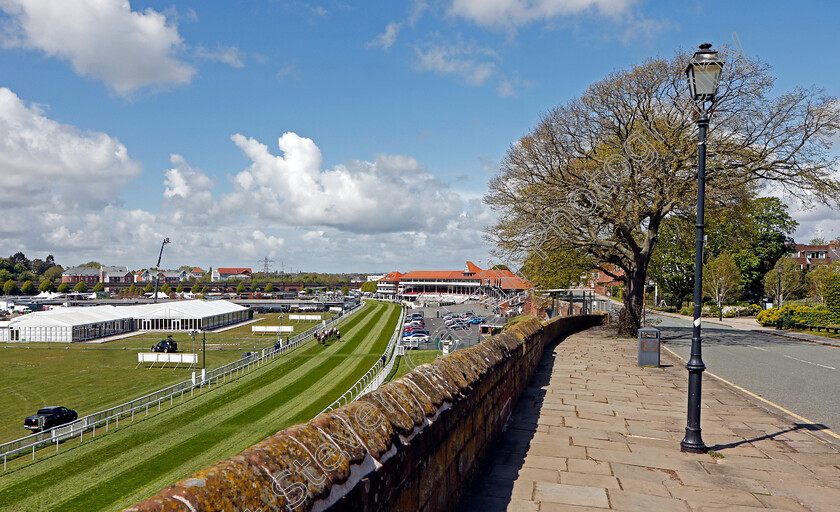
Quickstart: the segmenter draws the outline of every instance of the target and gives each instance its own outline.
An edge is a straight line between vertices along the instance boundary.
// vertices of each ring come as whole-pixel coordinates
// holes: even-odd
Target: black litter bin
[[[660,330],[652,327],[645,327],[638,329],[639,352],[638,350],[638,366],[644,366],[660,367]]]

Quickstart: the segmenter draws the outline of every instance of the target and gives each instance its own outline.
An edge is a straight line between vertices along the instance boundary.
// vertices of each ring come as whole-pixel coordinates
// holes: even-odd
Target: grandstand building
[[[509,270],[483,269],[468,260],[463,270],[449,271],[411,271],[407,273],[392,272],[378,280],[377,293],[384,298],[426,302],[446,302],[461,303],[471,300],[504,309],[521,303],[525,292],[533,288],[533,284],[526,280],[517,276]]]

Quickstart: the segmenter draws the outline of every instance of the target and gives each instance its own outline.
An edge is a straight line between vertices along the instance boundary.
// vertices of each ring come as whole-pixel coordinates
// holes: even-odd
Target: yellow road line
[[[785,408],[750,391],[706,370],[705,373],[726,384],[735,388],[751,397],[752,397],[780,410],[789,415],[807,424],[814,424],[816,423],[795,413]],[[821,429],[820,432],[823,432],[835,438],[840,439],[840,435],[829,429]],[[667,347],[661,346],[666,350],[681,361],[686,362],[686,360]]]

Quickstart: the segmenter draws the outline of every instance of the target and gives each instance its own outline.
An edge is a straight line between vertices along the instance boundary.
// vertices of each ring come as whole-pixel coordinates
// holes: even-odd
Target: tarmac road
[[[825,425],[835,433],[840,434],[840,348],[824,346],[751,331],[735,329],[718,320],[704,319],[702,326],[702,357],[708,371],[817,424]],[[659,323],[663,344],[685,359],[689,357],[692,332],[690,319],[685,319],[648,314],[648,325]]]

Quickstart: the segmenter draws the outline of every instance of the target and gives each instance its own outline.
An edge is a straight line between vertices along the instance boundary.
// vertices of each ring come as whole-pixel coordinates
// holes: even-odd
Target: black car
[[[62,406],[54,406],[39,409],[36,414],[25,418],[24,423],[24,427],[35,432],[46,430],[77,420],[78,416],[76,411]]]
[[[155,345],[151,348],[152,352],[157,352],[172,353],[177,352],[178,349],[176,341],[172,339],[171,335],[165,339],[161,341]]]

